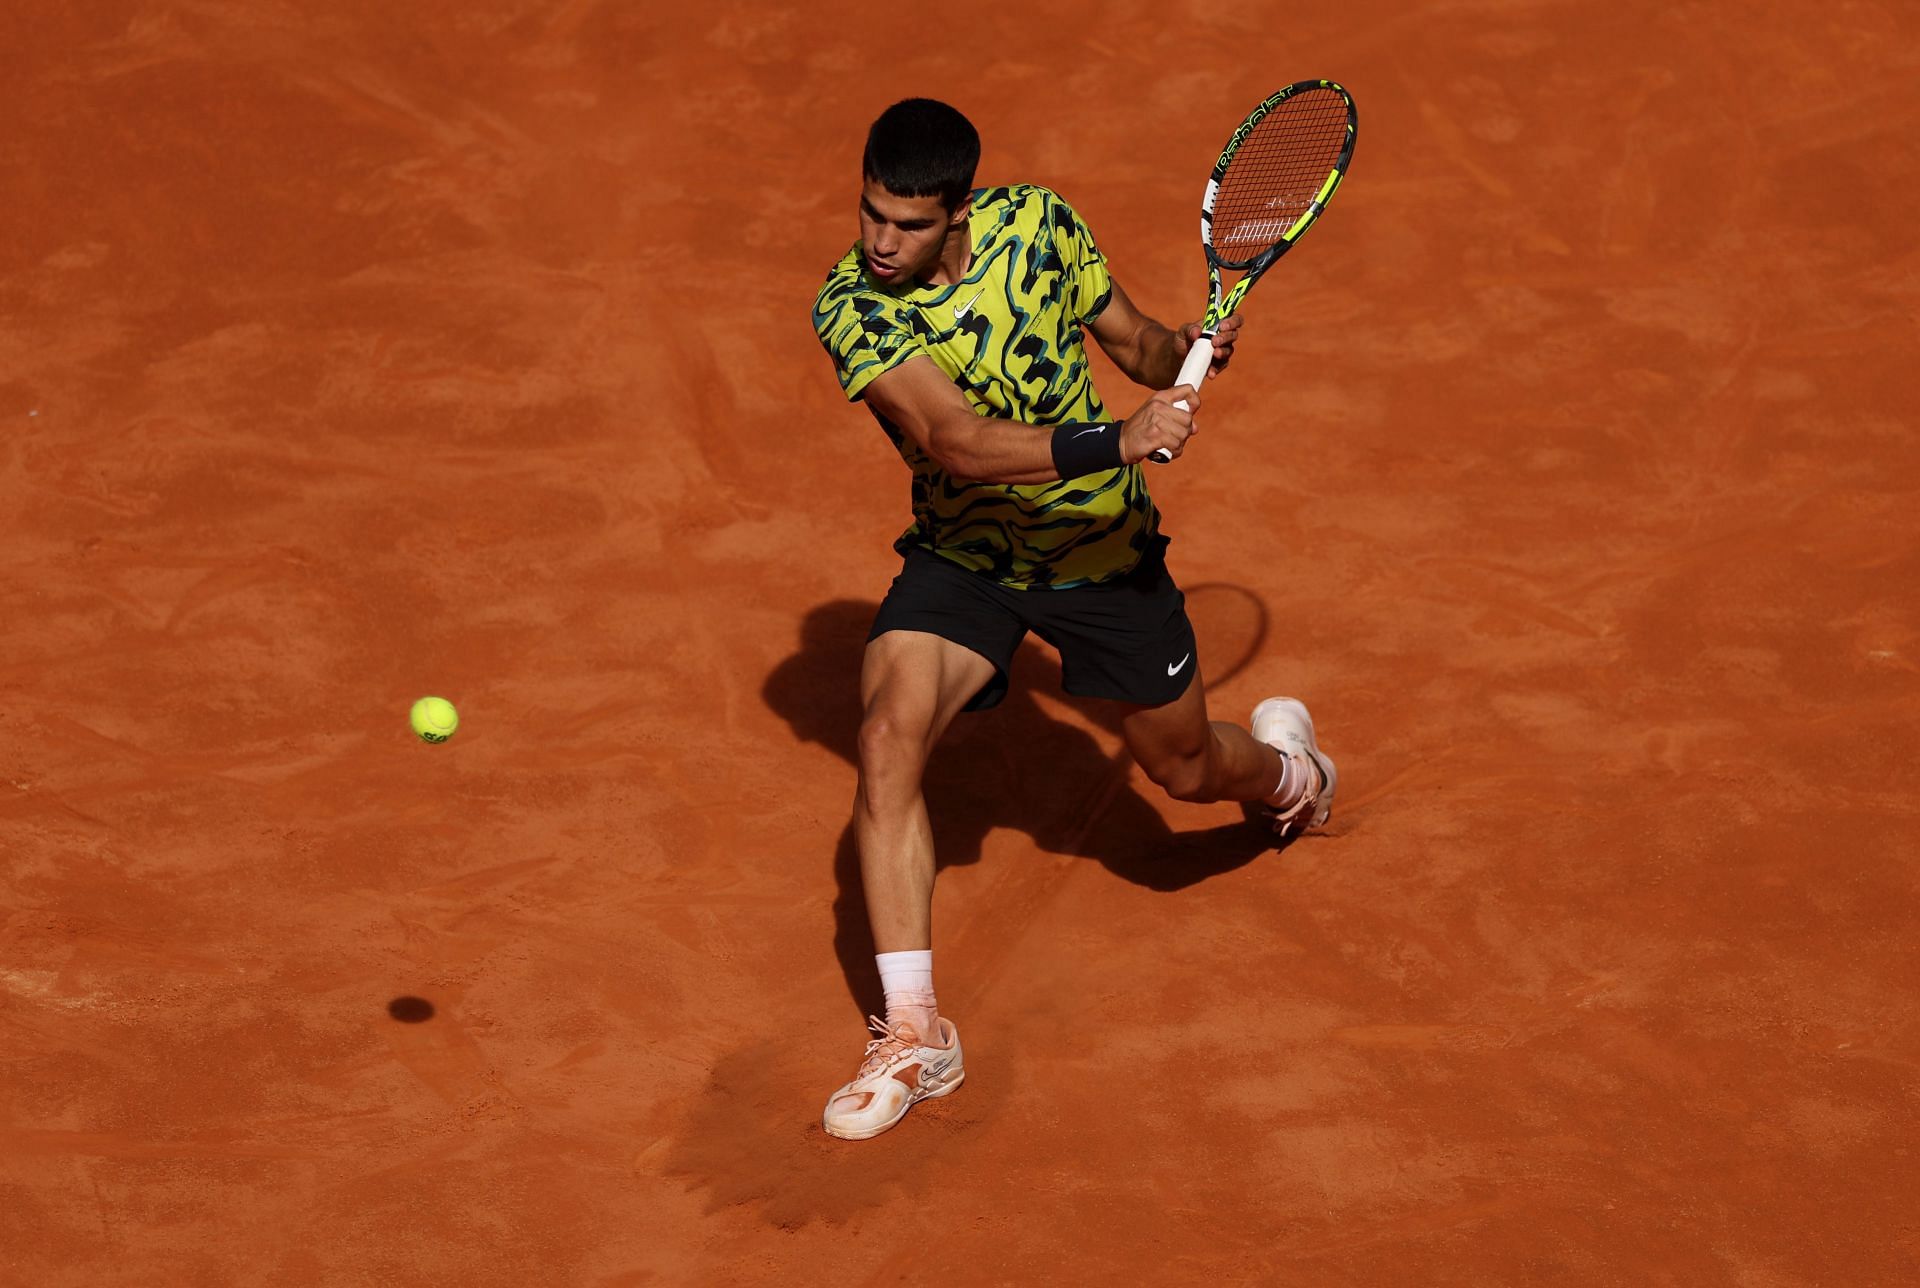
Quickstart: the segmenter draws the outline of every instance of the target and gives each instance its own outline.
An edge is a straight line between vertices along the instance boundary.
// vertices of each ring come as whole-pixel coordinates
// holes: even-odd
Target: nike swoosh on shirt
[[[978,290],[965,302],[955,306],[953,315],[956,323],[963,321],[972,309],[974,304],[984,292],[984,286]]]
[[[1170,678],[1175,675],[1182,669],[1191,657],[1191,652],[1181,659],[1178,663],[1167,665],[1167,674]]]

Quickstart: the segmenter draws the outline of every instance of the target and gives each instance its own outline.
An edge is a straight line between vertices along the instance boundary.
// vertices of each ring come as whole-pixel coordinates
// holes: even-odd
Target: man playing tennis
[[[864,655],[855,830],[886,1009],[855,1078],[830,1097],[822,1119],[829,1134],[863,1140],[893,1127],[917,1101],[949,1094],[965,1077],[957,1029],[938,1010],[932,977],[931,905],[936,863],[921,785],[928,754],[957,714],[1000,702],[1015,651],[1029,630],[1059,650],[1067,693],[1122,703],[1125,746],[1152,780],[1179,801],[1263,801],[1282,836],[1325,823],[1337,781],[1333,762],[1318,749],[1306,707],[1294,698],[1269,698],[1254,709],[1250,729],[1209,720],[1193,630],[1163,556],[1167,545],[1141,463],[1158,448],[1177,458],[1196,429],[1197,390],[1171,386],[1200,325],[1171,329],[1141,313],[1115,281],[1084,222],[1051,190],[1027,185],[973,190],[979,136],[960,112],[940,102],[916,98],[892,105],[872,125],[864,151],[859,240],[831,272],[814,305],[814,324],[848,398],[864,400],[911,470],[913,522],[895,544],[905,560],[875,619]],[[1109,420],[1090,377],[1083,329],[1135,383],[1157,390],[1122,422]],[[1227,365],[1240,323],[1234,316],[1217,328],[1212,374]]]

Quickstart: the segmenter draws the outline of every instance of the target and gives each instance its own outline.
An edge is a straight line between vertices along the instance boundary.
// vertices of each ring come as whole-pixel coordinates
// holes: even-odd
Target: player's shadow
[[[1104,749],[1088,731],[1049,715],[1032,696],[1041,690],[1118,737],[1120,711],[1114,704],[1076,700],[1060,694],[1058,658],[1029,639],[1014,660],[1011,691],[997,709],[960,715],[930,761],[924,785],[939,868],[976,862],[989,830],[1017,828],[1044,851],[1093,858],[1118,876],[1156,891],[1174,891],[1241,866],[1280,847],[1269,825],[1248,813],[1212,828],[1175,832],[1129,781],[1130,758]],[[864,644],[877,604],[842,599],[817,606],[804,620],[800,649],[769,674],[762,696],[802,740],[820,743],[853,765],[861,716],[858,681]],[[883,1010],[851,822],[840,837],[836,853],[835,949],[850,992],[863,1015]],[[1210,590],[1235,606],[1239,629],[1238,662],[1206,677],[1217,685],[1256,655],[1265,633],[1265,612],[1251,594],[1235,586],[1189,588],[1189,607]],[[1203,646],[1211,633],[1202,625]]]

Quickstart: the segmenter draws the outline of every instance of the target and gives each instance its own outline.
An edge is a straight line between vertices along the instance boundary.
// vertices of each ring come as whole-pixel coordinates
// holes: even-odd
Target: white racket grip
[[[1210,335],[1203,335],[1194,341],[1177,377],[1175,384],[1187,386],[1197,390],[1201,387],[1211,363],[1213,348]],[[1156,449],[1149,457],[1157,463],[1169,463],[1173,458],[1163,449]],[[1177,400],[1173,405],[1182,410],[1189,410],[1187,400]]]

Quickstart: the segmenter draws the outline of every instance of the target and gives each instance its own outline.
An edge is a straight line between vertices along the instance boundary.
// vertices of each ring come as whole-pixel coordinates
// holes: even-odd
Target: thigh
[[[1027,630],[1009,599],[1018,592],[1005,591],[978,575],[920,549],[908,553],[877,614],[869,636],[870,646],[893,634],[932,636],[986,662],[985,679],[963,698],[962,708],[978,710],[995,706],[1007,693],[1009,665]],[[962,656],[922,645],[889,646],[888,655],[899,647],[907,665],[924,670],[935,655],[945,658],[938,673],[961,677],[974,671]]]
[[[897,735],[924,737],[923,751],[930,751],[956,715],[995,677],[995,666],[975,651],[934,634],[893,629],[871,640],[865,650],[862,669],[862,705],[868,720],[881,719],[891,725]]]

